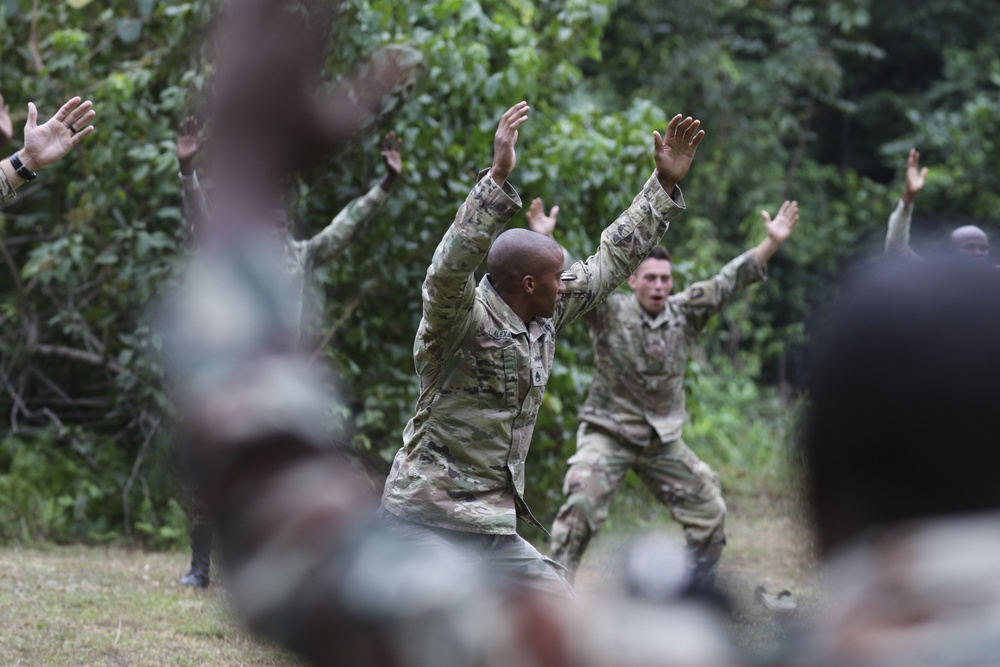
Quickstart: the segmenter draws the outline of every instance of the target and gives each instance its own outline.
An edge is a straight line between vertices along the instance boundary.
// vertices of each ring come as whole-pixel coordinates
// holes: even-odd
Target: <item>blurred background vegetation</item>
[[[632,198],[652,170],[651,133],[678,112],[702,118],[707,136],[683,185],[689,210],[667,231],[678,287],[708,276],[763,236],[760,209],[775,211],[783,199],[798,199],[803,217],[792,239],[769,264],[770,281],[744,294],[712,322],[689,366],[689,444],[733,485],[749,478],[783,484],[803,373],[802,352],[810,327],[834,292],[835,276],[850,265],[877,260],[909,146],[917,146],[931,171],[913,226],[917,251],[941,246],[953,224],[975,220],[1000,239],[1000,16],[991,0],[706,0],[696,6],[677,0],[347,0],[329,33],[328,79],[334,83],[382,46],[406,43],[422,52],[425,73],[410,95],[387,99],[382,113],[343,153],[296,177],[289,203],[299,237],[316,233],[349,201],[382,177],[379,137],[391,128],[403,139],[405,172],[390,201],[341,260],[317,273],[309,335],[320,355],[341,370],[345,435],[377,466],[387,467],[417,397],[411,347],[420,312],[420,284],[434,248],[481,168],[489,165],[495,123],[507,106],[526,98],[535,110],[522,131],[513,183],[526,203],[537,196],[562,207],[556,236],[576,255],[588,255],[603,228]],[[171,451],[170,415],[146,308],[171,282],[173,261],[183,252],[175,144],[177,124],[188,114],[203,116],[212,76],[211,26],[219,3],[206,0],[0,0],[0,90],[11,107],[18,149],[29,100],[45,119],[75,93],[95,101],[98,132],[0,209],[0,539],[8,541],[132,541],[153,547],[183,544],[187,536]],[[528,499],[540,517],[550,520],[560,500],[564,461],[574,448],[575,413],[588,388],[591,355],[584,326],[578,323],[563,338],[528,462]]]

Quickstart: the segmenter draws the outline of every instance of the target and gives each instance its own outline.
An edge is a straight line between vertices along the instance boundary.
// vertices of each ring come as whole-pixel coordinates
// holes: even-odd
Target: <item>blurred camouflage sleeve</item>
[[[718,312],[726,303],[751,284],[767,279],[766,267],[760,263],[755,249],[750,249],[726,264],[718,274],[708,280],[698,282],[692,285],[678,295],[675,301],[687,316],[688,324],[698,332],[704,327],[712,316]]]
[[[9,181],[7,175],[0,169],[0,204],[16,198],[16,191]]]
[[[521,209],[521,200],[509,182],[500,187],[487,171],[481,178],[459,209],[453,222],[437,247],[422,287],[423,314],[417,344],[434,359],[440,360],[447,356],[463,337],[471,321],[475,296],[475,271],[485,257],[493,240],[504,224]]]
[[[332,260],[344,252],[356,235],[370,220],[388,198],[388,194],[377,183],[368,193],[351,201],[344,209],[340,211],[324,229],[306,242],[306,262],[313,266]]]
[[[676,202],[664,191],[654,173],[647,181],[628,209],[603,231],[599,248],[588,260],[574,262],[562,275],[566,288],[555,316],[555,326],[558,331],[600,303],[626,280],[664,234],[670,222],[686,209],[683,196],[678,185]]]
[[[181,176],[182,196],[182,207],[184,218],[184,231],[186,236],[192,235],[199,226],[205,223],[209,216],[208,201],[196,172],[188,176]]]
[[[889,256],[912,258],[919,258],[919,255],[912,250],[909,244],[910,228],[913,208],[913,204],[905,204],[901,199],[889,217],[885,246],[885,254]]]

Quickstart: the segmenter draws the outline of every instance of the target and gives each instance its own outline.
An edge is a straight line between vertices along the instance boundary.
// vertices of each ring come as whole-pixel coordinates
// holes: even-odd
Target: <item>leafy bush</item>
[[[539,195],[562,210],[557,236],[576,254],[589,252],[601,228],[626,206],[652,169],[650,133],[677,111],[703,119],[708,135],[683,186],[689,209],[667,232],[679,285],[708,276],[763,235],[759,211],[795,197],[803,214],[796,234],[769,265],[771,280],[732,305],[701,337],[706,359],[689,368],[690,445],[723,470],[780,477],[780,451],[791,430],[781,395],[791,396],[801,379],[806,317],[829,296],[830,277],[861,253],[877,253],[907,147],[919,143],[932,170],[920,213],[1000,219],[996,140],[1000,62],[995,51],[1000,19],[988,0],[922,2],[847,0],[706,3],[693,13],[680,0],[432,0],[347,0],[330,32],[327,77],[336,82],[380,46],[407,43],[421,50],[426,72],[409,99],[388,99],[385,113],[340,154],[293,181],[289,207],[303,235],[315,233],[382,174],[377,141],[391,127],[403,139],[404,174],[391,199],[339,263],[319,270],[312,342],[318,356],[340,368],[346,405],[337,417],[369,463],[387,466],[417,397],[411,347],[420,315],[420,285],[435,246],[481,168],[489,165],[495,121],[514,102],[527,98],[534,111],[520,133],[518,166],[512,181],[526,202]],[[212,43],[203,41],[219,2],[208,0],[6,1],[0,3],[0,90],[11,107],[17,144],[29,99],[45,118],[72,94],[85,93],[96,103],[98,133],[0,209],[0,411],[5,420],[0,471],[5,539],[105,540],[117,535],[159,545],[182,539],[181,504],[168,453],[169,408],[145,311],[171,278],[171,264],[183,245],[174,143],[176,126],[187,114],[201,114],[212,76]],[[528,500],[547,518],[558,504],[565,459],[573,450],[576,411],[589,382],[589,345],[582,325],[563,335],[528,466]]]

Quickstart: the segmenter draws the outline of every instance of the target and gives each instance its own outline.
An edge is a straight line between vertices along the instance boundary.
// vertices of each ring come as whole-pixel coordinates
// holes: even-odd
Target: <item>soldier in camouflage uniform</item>
[[[645,594],[643,600],[609,600],[586,613],[549,596],[502,584],[482,565],[401,546],[374,517],[378,501],[358,475],[329,447],[325,413],[332,399],[324,390],[329,382],[288,342],[291,325],[278,316],[288,278],[263,248],[270,196],[260,196],[259,188],[281,181],[283,165],[300,163],[302,155],[332,150],[351,134],[350,119],[331,129],[325,124],[275,122],[275,140],[255,145],[255,124],[239,123],[214,147],[215,169],[238,176],[220,182],[210,238],[187,271],[173,305],[161,309],[159,332],[179,344],[169,366],[188,481],[202,490],[219,518],[220,554],[227,564],[230,599],[244,622],[316,664],[391,667],[730,667],[734,655],[701,605],[659,605],[654,600],[676,599],[664,567],[642,568],[630,578],[630,588]],[[280,103],[272,111],[282,121],[293,111],[312,108],[313,90],[302,84],[322,53],[322,30],[274,0],[245,0],[238,11],[224,16],[215,111],[238,110],[245,90]],[[362,93],[377,100],[392,77],[360,86]],[[631,244],[628,225],[611,230],[609,243]],[[243,160],[248,144],[260,158],[254,163]],[[225,213],[245,203],[238,218]]]
[[[218,519],[218,551],[226,569],[227,598],[240,618],[256,632],[292,650],[313,664],[369,667],[736,667],[737,658],[715,609],[689,597],[682,584],[683,554],[680,545],[647,539],[630,552],[619,595],[576,605],[515,583],[492,563],[470,558],[465,545],[445,542],[418,548],[376,517],[377,500],[363,477],[349,464],[347,447],[330,447],[325,412],[336,397],[328,394],[329,378],[295,350],[276,350],[273,342],[287,340],[288,325],[274,316],[289,277],[277,270],[272,255],[252,256],[204,252],[188,272],[179,302],[162,321],[161,334],[173,339],[172,329],[198,328],[171,367],[183,452],[191,482],[202,489]]]
[[[917,195],[924,185],[928,169],[919,167],[919,152],[912,148],[907,159],[903,194],[889,218],[885,247],[886,255],[900,257],[921,258],[909,245],[910,229],[914,202]],[[989,261],[989,240],[984,230],[974,225],[964,225],[953,230],[950,236],[950,252],[961,256],[984,261]]]
[[[364,195],[353,200],[320,232],[308,239],[300,241],[292,237],[289,221],[284,209],[276,208],[274,212],[274,229],[285,241],[284,265],[292,279],[292,306],[301,316],[306,279],[316,267],[332,261],[344,252],[352,241],[387,199],[402,170],[400,143],[392,130],[382,139],[381,152],[386,168],[384,177]],[[188,227],[185,233],[190,237],[197,233],[197,225],[208,216],[208,202],[193,166],[193,161],[200,149],[197,121],[189,116],[181,126],[177,142],[177,148],[184,214]]]
[[[724,523],[726,511],[718,475],[686,446],[681,437],[686,415],[683,381],[689,353],[704,326],[733,296],[766,276],[765,264],[790,234],[798,218],[797,202],[785,201],[774,220],[763,210],[767,234],[765,240],[727,264],[718,275],[671,296],[673,266],[665,249],[656,246],[628,280],[633,294],[615,294],[584,316],[593,341],[595,362],[593,382],[581,411],[576,454],[570,458],[563,489],[568,498],[557,514],[552,530],[552,556],[575,574],[588,543],[606,521],[609,504],[627,472],[632,469],[683,526],[695,567],[693,577],[703,585],[713,585],[717,565],[725,542]],[[528,217],[530,227],[551,237],[558,208],[544,216],[541,200],[533,201]]]
[[[384,138],[381,151],[386,167],[386,173],[382,180],[366,194],[352,201],[321,231],[311,238],[299,242],[291,236],[287,217],[283,209],[274,210],[274,229],[283,239],[284,254],[282,262],[290,279],[288,300],[284,307],[297,322],[295,337],[299,337],[303,312],[303,297],[306,278],[317,265],[331,261],[345,251],[353,239],[386,200],[401,172],[402,166],[399,143],[393,131]],[[200,150],[197,121],[189,116],[181,126],[177,142],[177,156],[180,167],[179,176],[182,183],[183,207],[188,228],[186,233],[190,242],[197,230],[197,226],[208,218],[209,212],[208,202],[193,166],[193,161]],[[193,498],[190,536],[192,555],[190,570],[179,580],[182,585],[205,588],[210,582],[210,560],[214,530],[209,516],[199,499]]]
[[[828,594],[806,631],[797,633],[775,664],[787,667],[991,667],[1000,664],[1000,486],[995,481],[1000,462],[1000,413],[996,405],[996,385],[1000,372],[1000,274],[986,263],[952,259],[882,264],[852,278],[824,319],[825,329],[813,333],[809,360],[808,397],[799,444],[807,499]]]
[[[563,272],[562,250],[553,240],[525,229],[513,229],[496,236],[504,224],[521,208],[520,198],[506,180],[514,166],[517,129],[528,117],[528,105],[523,101],[504,113],[496,133],[493,165],[472,190],[437,249],[423,285],[423,314],[414,345],[414,361],[422,385],[415,415],[404,430],[404,444],[395,457],[382,497],[382,514],[398,535],[420,543],[446,543],[475,559],[488,558],[499,573],[547,591],[572,595],[560,566],[545,558],[515,531],[517,518],[539,526],[524,501],[525,458],[553,359],[556,333],[598,304],[624,281],[685,206],[677,182],[686,172],[704,134],[697,119],[672,118],[663,137],[654,132],[656,170],[625,212],[604,231],[597,253]],[[485,256],[489,273],[476,286],[473,273]]]

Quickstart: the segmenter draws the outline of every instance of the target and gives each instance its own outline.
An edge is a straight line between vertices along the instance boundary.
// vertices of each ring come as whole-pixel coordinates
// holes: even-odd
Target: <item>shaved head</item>
[[[953,230],[950,239],[952,252],[973,258],[987,260],[989,256],[989,242],[986,233],[980,228],[974,225],[966,225]]]
[[[493,286],[500,293],[509,290],[520,283],[523,277],[528,275],[537,276],[549,269],[555,260],[562,266],[562,250],[558,243],[543,234],[520,228],[503,231],[494,241],[487,256],[487,266]]]

